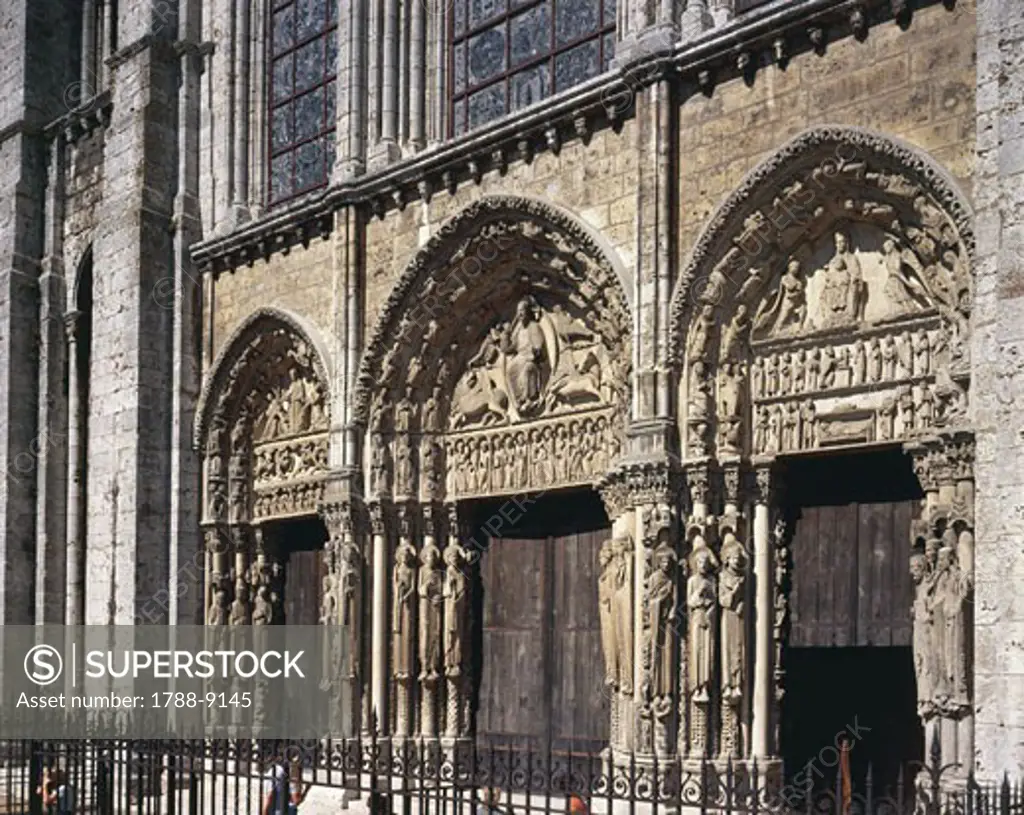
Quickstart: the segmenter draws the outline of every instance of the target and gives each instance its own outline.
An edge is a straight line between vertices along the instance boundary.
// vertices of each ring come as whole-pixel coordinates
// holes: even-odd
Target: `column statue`
[[[687,605],[689,612],[689,659],[690,673],[688,691],[697,701],[709,701],[710,689],[714,674],[714,642],[718,619],[715,571],[717,564],[714,554],[700,538],[702,545],[694,550],[692,573],[687,582]]]
[[[674,682],[674,664],[672,643],[676,619],[676,557],[671,548],[663,545],[656,550],[653,557],[654,569],[648,585],[650,642],[651,697],[654,701],[671,699]]]
[[[407,541],[402,541],[395,553],[395,563],[393,571],[393,599],[392,620],[394,675],[400,679],[408,679],[412,672],[414,642],[416,633],[413,628],[413,607],[416,590],[416,554],[413,548]]]
[[[602,647],[605,660],[605,684],[614,690],[617,686],[619,673],[614,604],[615,602],[616,578],[618,554],[615,539],[609,539],[602,546],[599,553],[600,574],[598,584],[599,613]]]
[[[747,685],[746,678],[747,659],[746,652],[745,607],[746,577],[746,556],[743,548],[733,532],[729,531],[724,536],[721,551],[722,567],[719,579],[718,601],[721,607],[721,645],[723,718],[722,751],[724,757],[740,757],[742,747],[742,716],[743,700]]]

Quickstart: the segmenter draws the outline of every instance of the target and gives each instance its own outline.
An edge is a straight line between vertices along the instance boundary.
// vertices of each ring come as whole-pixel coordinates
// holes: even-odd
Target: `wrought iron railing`
[[[834,789],[788,788],[783,779],[753,762],[660,760],[653,756],[537,751],[465,741],[392,740],[372,736],[348,741],[277,742],[233,741],[124,741],[8,742],[0,745],[0,814],[56,812],[133,813],[152,815],[239,813],[263,815],[275,765],[285,768],[300,802],[298,812],[334,812],[359,800],[373,812],[409,815],[524,815],[579,812],[667,815],[684,811],[748,815],[1024,815],[1024,797],[1020,783],[983,784],[931,756],[915,776],[882,793],[874,788],[871,769],[859,783],[842,783],[837,777]]]

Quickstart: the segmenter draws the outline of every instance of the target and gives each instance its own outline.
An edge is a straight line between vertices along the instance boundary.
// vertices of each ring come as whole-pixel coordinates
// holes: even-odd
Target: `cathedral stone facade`
[[[549,739],[587,736],[615,755],[782,765],[801,703],[792,698],[806,654],[853,647],[904,654],[914,737],[984,778],[1024,769],[1024,615],[1015,589],[1024,575],[1024,378],[1024,15],[1015,0],[162,0],[20,1],[3,8],[3,167],[0,434],[0,623],[340,624],[349,647],[337,674],[349,690],[346,727],[422,739],[539,732],[495,708],[533,681],[578,718],[542,729]],[[552,624],[505,623],[535,600],[531,575],[553,588]],[[834,499],[805,499],[815,463],[852,476]],[[537,561],[509,554],[520,520],[555,541]],[[895,469],[908,472],[909,492],[864,498]]]

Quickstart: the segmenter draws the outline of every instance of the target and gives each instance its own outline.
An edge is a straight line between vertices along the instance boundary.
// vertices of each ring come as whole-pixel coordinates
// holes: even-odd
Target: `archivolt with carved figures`
[[[226,345],[206,382],[197,411],[195,443],[203,453],[203,516],[209,563],[208,622],[265,624],[281,615],[281,568],[270,544],[264,539],[260,525],[269,520],[315,515],[322,500],[328,465],[329,394],[327,369],[314,333],[295,318],[277,310],[262,310],[248,319]]]
[[[973,242],[970,205],[947,174],[926,155],[897,141],[860,129],[822,126],[802,134],[753,171],[720,208],[697,243],[674,294],[672,353],[679,381],[679,437],[688,477],[734,465],[757,470],[759,501],[767,507],[770,464],[779,457],[823,450],[900,443],[911,453],[926,498],[915,526],[911,567],[916,588],[913,637],[920,717],[970,766],[970,688],[968,604],[973,578],[973,438],[968,425]],[[729,703],[751,692],[745,669],[753,630],[744,622],[735,587],[753,575],[743,553],[762,550],[765,564],[775,561],[774,573],[756,591],[774,624],[756,634],[774,668],[756,681],[773,683],[776,707],[784,692],[783,643],[786,628],[790,530],[781,522],[770,535],[766,509],[759,543],[743,546],[712,517],[710,547],[701,531],[691,541],[687,601],[690,611],[688,691],[694,703],[690,724],[691,749],[710,750],[707,739],[714,735],[721,755],[736,755],[736,719],[746,714]],[[707,526],[707,508],[722,504],[691,486],[691,504],[705,514],[687,518],[688,527]],[[713,648],[720,648],[722,688],[707,690]],[[720,623],[699,624],[714,615],[721,620],[721,636],[709,635]]]
[[[530,199],[497,197],[478,200],[444,226],[412,261],[386,304],[362,362],[355,400],[355,418],[366,423],[369,441],[366,462],[371,494],[423,500],[449,499],[546,489],[596,482],[619,454],[626,410],[630,351],[630,318],[621,274],[595,236],[570,216],[548,204]]]

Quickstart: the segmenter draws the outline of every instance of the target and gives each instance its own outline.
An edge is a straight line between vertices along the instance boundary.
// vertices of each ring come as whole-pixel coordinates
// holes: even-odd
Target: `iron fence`
[[[346,741],[277,742],[233,741],[124,741],[8,742],[0,745],[0,814],[86,813],[156,815],[265,814],[275,772],[285,779],[303,815],[349,810],[384,815],[523,815],[590,812],[594,815],[654,815],[689,812],[739,815],[1024,815],[1024,797],[1020,783],[982,784],[933,759],[912,779],[901,779],[893,789],[875,790],[870,769],[857,783],[837,776],[830,789],[787,786],[780,774],[747,761],[660,760],[656,757],[534,750],[469,741],[392,740],[370,736]]]

